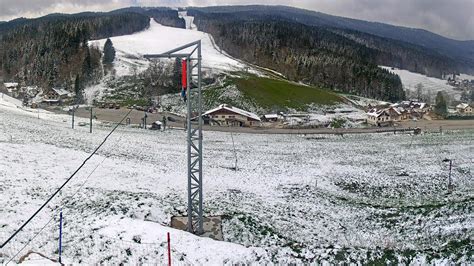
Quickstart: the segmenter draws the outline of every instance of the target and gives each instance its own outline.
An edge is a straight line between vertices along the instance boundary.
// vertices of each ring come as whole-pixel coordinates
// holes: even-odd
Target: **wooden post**
[[[93,117],[93,108],[91,105],[90,110],[90,133],[92,133],[92,129]]]
[[[72,129],[74,129],[74,119],[75,113],[75,109],[73,106],[72,113]]]
[[[60,264],[62,263],[61,259],[62,249],[62,223],[63,219],[62,210],[60,212],[59,232],[59,249],[58,253],[59,257],[58,260]]]
[[[168,249],[168,265],[171,266],[171,251],[170,238],[170,234],[168,231],[167,235]]]
[[[449,169],[448,184],[448,193],[451,193],[452,191],[451,173],[452,171],[452,160],[449,160]]]

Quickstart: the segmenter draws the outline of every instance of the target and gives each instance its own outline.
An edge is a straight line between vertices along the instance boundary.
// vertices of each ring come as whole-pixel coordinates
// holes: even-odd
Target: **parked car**
[[[168,115],[167,120],[171,122],[176,122],[176,119],[170,116],[169,117]]]

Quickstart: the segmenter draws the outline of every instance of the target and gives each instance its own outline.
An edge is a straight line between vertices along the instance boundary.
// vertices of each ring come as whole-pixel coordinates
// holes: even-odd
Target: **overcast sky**
[[[86,11],[107,11],[123,7],[140,5],[145,6],[198,6],[240,4],[254,4],[285,5],[313,10],[335,15],[405,26],[426,29],[448,37],[465,40],[467,39],[474,40],[474,0],[0,0],[0,20],[8,20],[18,17],[35,17],[54,12],[71,13]]]

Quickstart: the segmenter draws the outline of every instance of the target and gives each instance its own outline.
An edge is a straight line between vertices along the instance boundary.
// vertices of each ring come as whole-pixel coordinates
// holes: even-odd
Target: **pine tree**
[[[82,84],[79,75],[76,75],[75,81],[74,84],[75,99],[75,103],[79,103],[82,102]]]
[[[106,64],[110,64],[114,61],[116,52],[112,42],[110,39],[107,39],[104,46],[104,52],[103,63]]]
[[[86,54],[83,62],[82,69],[82,73],[86,83],[92,78],[93,70],[92,64],[92,60],[89,48],[87,46],[86,48]]]
[[[447,114],[447,103],[443,94],[443,92],[439,91],[437,94],[436,98],[435,111],[436,114],[442,116],[446,116]]]

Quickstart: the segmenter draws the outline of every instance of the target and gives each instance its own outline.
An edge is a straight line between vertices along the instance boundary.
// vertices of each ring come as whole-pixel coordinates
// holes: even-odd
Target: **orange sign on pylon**
[[[181,69],[182,67],[182,89],[185,90],[186,90],[187,86],[187,64],[186,60],[182,60]]]

